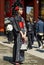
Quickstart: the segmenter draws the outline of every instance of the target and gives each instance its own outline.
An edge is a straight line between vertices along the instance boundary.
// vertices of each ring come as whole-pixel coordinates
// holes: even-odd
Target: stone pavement
[[[5,46],[1,44],[0,45],[0,65],[14,65],[11,63],[12,59],[12,49],[9,47]]]
[[[27,53],[31,54],[42,59],[44,59],[44,47],[43,49],[39,49],[38,47],[38,43],[36,42],[34,42],[33,49],[29,50],[27,50]]]
[[[0,65],[15,65],[13,64],[12,63],[12,59],[13,61],[12,57],[12,53],[13,51],[11,47],[5,46],[1,44],[0,45]],[[25,59],[23,63],[23,64],[20,65],[44,65],[44,60],[35,56],[34,56],[29,53],[28,54],[26,50],[25,55]]]
[[[38,46],[38,45],[37,41],[34,41],[33,49],[29,50],[27,50],[27,52],[33,55],[41,58],[42,59],[44,59],[44,47],[43,49],[39,49]],[[13,43],[8,44],[8,41],[6,36],[0,36],[0,44],[3,44],[1,45],[7,46],[13,48],[14,43],[13,45]]]
[[[22,65],[44,65],[44,49],[40,49],[38,48],[38,44],[35,40],[33,47],[33,49],[29,50],[28,49],[25,53],[25,60]],[[8,45],[8,41],[6,37],[7,36],[0,36],[0,61],[1,65],[14,65],[10,62],[13,62],[11,61],[12,57],[12,51],[14,43],[13,45],[13,43],[9,44]],[[3,58],[4,58],[4,59],[3,60]]]
[[[14,41],[9,44],[8,41],[7,37],[5,36],[0,36],[0,44],[1,44],[5,46],[11,47],[12,48],[13,47],[13,43]]]
[[[44,60],[38,57],[32,55],[32,54],[25,52],[25,59],[24,64],[21,65],[44,65]]]

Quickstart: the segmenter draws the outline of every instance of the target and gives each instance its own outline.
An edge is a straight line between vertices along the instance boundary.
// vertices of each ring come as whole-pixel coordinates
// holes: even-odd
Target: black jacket
[[[28,21],[26,24],[27,27],[27,31],[32,32],[34,31],[33,27],[34,25],[35,24],[31,23]]]

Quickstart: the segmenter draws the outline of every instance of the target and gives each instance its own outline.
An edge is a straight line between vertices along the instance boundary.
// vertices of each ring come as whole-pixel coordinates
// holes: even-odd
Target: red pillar
[[[0,32],[4,32],[4,0],[0,0]]]
[[[7,17],[11,17],[12,15],[12,6],[15,2],[15,0],[7,0],[8,3],[9,1],[9,6],[8,10],[9,10],[7,13]]]
[[[12,16],[12,0],[10,0],[10,16]]]
[[[33,0],[34,4],[34,18],[37,22],[37,18],[39,15],[39,0]]]
[[[25,13],[26,8],[25,1],[23,0],[21,0],[21,5],[22,3],[24,9],[23,12],[23,16],[25,20],[26,17],[26,11]]]
[[[5,1],[9,3],[7,4],[8,6],[7,10],[9,11],[7,13],[6,11],[6,16],[9,17],[13,16],[12,15],[12,0],[7,0]]]

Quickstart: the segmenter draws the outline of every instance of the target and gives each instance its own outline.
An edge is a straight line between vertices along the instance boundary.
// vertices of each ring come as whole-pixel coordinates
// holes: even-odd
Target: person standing
[[[36,24],[36,32],[38,44],[40,49],[43,48],[43,40],[42,40],[44,27],[43,23],[44,23],[40,17],[39,16],[38,21]]]
[[[23,60],[24,62],[24,51],[22,50],[20,50],[22,44],[24,43],[23,40],[24,38],[26,41],[26,28],[24,19],[21,15],[23,14],[23,8],[22,4],[19,4],[15,6],[14,10],[16,11],[15,16],[16,17],[11,18],[11,19],[13,26],[14,37],[14,41],[13,52],[13,63],[14,61],[15,65],[19,65]]]
[[[5,24],[5,31],[8,41],[8,43],[11,43],[13,40],[13,27],[9,19],[10,18],[5,18],[5,22],[4,20]]]
[[[27,30],[28,42],[29,43],[28,46],[29,49],[32,49],[33,42],[34,38],[32,37],[34,37],[34,33],[33,26],[32,18],[30,17],[31,18],[27,21],[26,26],[27,24]]]

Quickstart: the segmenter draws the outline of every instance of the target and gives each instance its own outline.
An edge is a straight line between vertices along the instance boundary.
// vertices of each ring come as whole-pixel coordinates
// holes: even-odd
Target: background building
[[[40,15],[44,20],[44,0],[27,0],[29,1],[25,0],[18,0],[23,4],[24,8],[24,14],[23,15],[26,21],[26,7],[33,7],[33,17],[37,22],[37,17]],[[4,26],[5,28],[4,23],[4,18],[7,17],[11,17],[12,15],[12,6],[15,2],[17,0],[0,0],[0,33],[3,33],[4,31]]]

